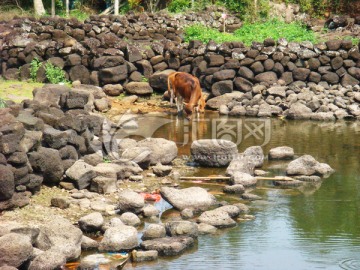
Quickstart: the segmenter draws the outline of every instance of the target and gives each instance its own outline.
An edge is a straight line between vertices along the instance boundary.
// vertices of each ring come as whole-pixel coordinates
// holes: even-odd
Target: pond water
[[[237,227],[223,231],[219,235],[199,237],[197,246],[180,257],[160,258],[157,262],[136,264],[128,263],[124,269],[269,269],[360,269],[360,122],[345,122],[286,121],[279,119],[243,119],[219,118],[217,113],[207,113],[205,117],[191,123],[172,116],[166,116],[170,122],[154,129],[153,123],[157,122],[155,115],[153,120],[148,119],[147,124],[153,126],[153,137],[163,137],[177,142],[180,156],[188,158],[192,138],[223,138],[230,139],[237,143],[240,152],[252,145],[263,145],[264,153],[268,153],[271,148],[285,145],[293,147],[296,155],[310,154],[321,162],[326,162],[337,171],[320,184],[307,186],[306,188],[292,189],[279,188],[267,183],[260,182],[252,193],[262,196],[263,200],[249,203],[251,214],[255,216],[254,220],[239,223]],[[265,160],[263,170],[268,170],[274,175],[283,175],[287,162],[277,162]],[[194,170],[194,175],[224,174],[224,169],[210,169],[203,168]],[[209,190],[215,193],[222,188],[217,185],[209,186]],[[198,183],[184,183],[183,186],[202,185]]]

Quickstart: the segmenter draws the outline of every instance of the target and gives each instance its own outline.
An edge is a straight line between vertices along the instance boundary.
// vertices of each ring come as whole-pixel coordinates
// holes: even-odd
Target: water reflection
[[[156,264],[135,265],[137,269],[264,269],[272,270],[291,269],[360,269],[359,255],[360,251],[360,177],[359,173],[360,169],[360,122],[341,122],[285,121],[271,118],[271,132],[269,142],[263,146],[265,154],[273,147],[286,145],[294,148],[296,155],[310,154],[320,161],[329,163],[337,172],[320,183],[314,183],[295,189],[287,189],[262,186],[254,192],[266,201],[254,202],[250,204],[256,220],[244,222],[220,235],[200,237],[197,252],[187,254],[177,259],[160,258]],[[154,136],[167,138],[179,142],[179,155],[189,155],[193,129],[193,125],[175,117],[172,122],[155,131]],[[206,117],[209,121],[201,121],[195,138],[211,138],[214,126],[211,121],[217,118],[217,114],[207,113]],[[284,173],[287,163],[266,160],[263,169],[271,171],[276,174]],[[259,145],[259,140],[254,136],[243,139],[239,145],[239,152],[252,145]],[[204,175],[214,174],[214,169],[201,169],[196,173]],[[127,265],[126,269],[134,268],[135,266]],[[220,168],[216,173],[223,173]],[[187,142],[185,134],[189,136]]]

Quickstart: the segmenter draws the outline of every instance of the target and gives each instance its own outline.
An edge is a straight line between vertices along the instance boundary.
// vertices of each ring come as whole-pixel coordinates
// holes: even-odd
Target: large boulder
[[[231,180],[230,180],[233,185],[240,185],[244,187],[248,187],[255,186],[257,182],[257,179],[251,175],[250,174],[238,171],[236,172],[234,172],[231,176]]]
[[[232,176],[233,175],[237,172],[247,173],[248,174],[253,175],[256,164],[255,160],[247,156],[242,155],[244,154],[239,154],[232,160],[226,170],[226,175]]]
[[[21,266],[25,262],[31,258],[33,254],[33,248],[30,237],[26,235],[15,233],[8,233],[1,237],[0,238],[0,267],[5,265],[12,266],[17,268]]]
[[[104,219],[101,213],[97,212],[95,212],[90,214],[89,214],[80,218],[78,222],[80,229],[85,232],[94,232],[99,231],[102,227],[104,223]]]
[[[152,240],[148,240],[144,241],[141,243],[141,247],[146,250],[157,250],[160,255],[167,256],[171,256],[178,255],[182,253],[187,249],[194,245],[194,239],[190,237],[186,236],[180,236],[176,237],[168,237],[160,238]]]
[[[234,92],[232,93],[227,93],[223,95],[212,98],[207,101],[206,105],[211,109],[217,110],[219,109],[221,105],[227,105],[230,101],[235,100],[241,99],[243,97],[244,93],[238,92]]]
[[[61,97],[63,94],[67,94],[70,90],[70,88],[66,86],[62,85],[47,84],[40,88],[35,88],[33,91],[33,96],[34,96],[33,100],[39,102],[37,103],[42,104],[46,106],[51,106],[55,107],[60,108],[60,101]]]
[[[77,160],[65,173],[66,175],[71,181],[73,181],[78,189],[84,189],[91,185],[91,181],[95,176],[96,178],[96,173],[93,168],[94,167],[90,165],[81,160]]]
[[[65,265],[66,261],[66,257],[64,255],[54,251],[49,250],[42,253],[35,257],[35,259],[31,261],[31,262],[28,269],[31,270],[44,270],[61,269],[61,267]]]
[[[140,213],[145,204],[144,199],[142,196],[135,192],[131,190],[124,190],[119,192],[118,197],[118,208],[119,208],[121,212],[127,212],[127,211],[136,213]]]
[[[312,111],[310,108],[303,104],[299,102],[297,102],[291,105],[287,115],[287,118],[292,119],[296,119],[294,120],[301,119],[310,119],[311,115],[312,115]]]
[[[63,176],[64,170],[59,152],[58,150],[42,147],[36,152],[32,152],[28,154],[29,161],[34,171],[42,174],[44,178],[44,182],[50,184],[58,184],[62,180]]]
[[[81,252],[82,232],[69,221],[60,217],[49,221],[45,223],[40,226],[40,233],[36,240],[35,247],[45,251],[50,250],[56,252],[65,256],[67,260],[75,260],[80,256]]]
[[[212,210],[204,212],[199,216],[198,221],[198,222],[208,224],[213,226],[217,228],[225,228],[232,227],[236,226],[236,222],[232,219],[227,211],[215,209],[216,210]]]
[[[198,236],[198,227],[196,223],[189,221],[170,221],[172,222],[167,222],[165,226],[167,234],[167,235],[172,236],[180,236],[184,235],[189,236],[195,238]]]
[[[236,144],[230,141],[226,140],[206,139],[198,140],[192,142],[191,149],[191,154],[195,162],[196,162],[203,166],[214,167],[220,167],[227,166],[231,161],[237,154],[238,152]]]
[[[175,142],[171,141],[161,138],[148,138],[138,142],[137,146],[140,147],[145,147],[149,148],[151,152],[150,157],[150,165],[155,165],[158,163],[164,164],[168,164],[172,162],[177,156],[178,150]]]
[[[208,193],[205,189],[198,187],[193,187],[182,189],[178,189],[167,187],[163,187],[161,190],[161,196],[165,199],[178,210],[183,210],[189,208],[196,210],[205,210],[216,204],[216,198],[212,194]]]
[[[119,251],[132,249],[138,246],[138,242],[137,231],[134,227],[130,226],[122,225],[118,225],[120,226],[111,227],[106,230],[103,238],[100,243],[99,248],[100,251],[116,252]]]
[[[316,161],[315,158],[310,155],[304,155],[290,162],[287,167],[286,172],[289,175],[307,175],[305,176],[315,175],[326,176],[334,172],[334,170],[327,164]]]
[[[166,230],[164,225],[162,224],[149,224],[149,226],[145,228],[142,238],[142,240],[148,240],[152,239],[161,238],[166,236]]]
[[[255,167],[260,167],[263,165],[264,159],[264,154],[262,149],[261,146],[250,146],[252,147],[248,147],[242,154],[243,156],[248,158],[251,160]]]
[[[176,71],[175,70],[169,69],[167,70],[155,72],[153,75],[150,76],[149,81],[150,86],[154,89],[160,91],[164,92],[165,91],[168,89],[167,79],[169,74],[170,74]]]
[[[148,82],[131,82],[127,84],[126,83],[125,90],[128,94],[141,95],[149,95],[153,93],[153,89],[152,88]]]

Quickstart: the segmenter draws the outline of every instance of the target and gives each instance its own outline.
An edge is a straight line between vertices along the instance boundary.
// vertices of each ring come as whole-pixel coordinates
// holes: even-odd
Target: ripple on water
[[[346,259],[340,262],[339,264],[340,268],[347,270],[356,270],[360,269],[360,260],[349,258],[351,259]]]

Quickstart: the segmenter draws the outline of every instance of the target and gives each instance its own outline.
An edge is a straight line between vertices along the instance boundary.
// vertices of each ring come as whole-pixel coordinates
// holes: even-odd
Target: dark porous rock
[[[29,161],[34,171],[42,174],[44,178],[44,182],[48,184],[58,184],[63,177],[64,169],[62,165],[60,156],[59,151],[49,148],[42,147],[36,152],[30,152],[28,155]]]
[[[166,223],[165,227],[166,229],[167,235],[172,236],[189,236],[193,238],[197,238],[198,234],[198,228],[195,222],[187,221],[171,221]]]
[[[25,130],[23,124],[18,122],[14,122],[16,123],[12,123],[4,125],[0,127],[0,152],[3,154],[7,155],[19,150],[19,143],[23,137],[25,133]]]
[[[86,188],[90,185],[91,181],[95,176],[96,178],[96,174],[92,166],[88,164],[81,160],[77,160],[65,173],[67,177],[68,178],[73,181],[78,189],[82,189]]]
[[[69,76],[71,81],[79,81],[83,84],[89,84],[90,82],[90,73],[88,69],[83,65],[75,65],[77,66],[73,66],[69,71]]]
[[[125,90],[128,94],[143,95],[148,95],[153,93],[153,89],[152,88],[148,82],[130,82],[125,86]]]
[[[119,208],[121,212],[127,212],[140,213],[145,204],[144,199],[142,196],[135,192],[130,190],[124,190],[119,192],[118,197],[118,208]]]
[[[334,170],[327,164],[316,161],[312,156],[308,155],[304,155],[290,162],[287,167],[286,172],[289,175],[315,175],[326,176],[334,172]]]
[[[168,70],[160,71],[156,72],[150,76],[149,81],[150,86],[154,89],[163,92],[168,89],[167,79],[169,74],[170,74],[176,71],[175,70],[169,69]]]
[[[63,197],[55,197],[51,198],[51,206],[56,207],[61,209],[65,209],[70,207],[70,202],[67,198]]]
[[[47,84],[40,88],[36,88],[33,90],[33,94],[34,98],[33,100],[39,102],[39,104],[42,104],[46,106],[53,106],[59,108],[60,106],[60,99],[63,94],[67,94],[70,90],[70,88],[66,86],[63,85]]]
[[[99,244],[100,243],[95,240],[91,239],[91,238],[84,235],[83,235],[81,243],[81,246],[82,250],[86,250],[97,249],[99,245]]]
[[[167,237],[150,240],[143,241],[141,244],[141,248],[145,249],[146,250],[154,250],[158,251],[159,255],[166,256],[172,256],[181,254],[187,249],[193,246],[194,244],[194,239],[190,237],[186,236],[179,236],[175,237]]]
[[[125,80],[128,76],[128,69],[127,65],[122,65],[114,67],[101,69],[98,74],[99,78],[103,84],[114,84],[119,83],[119,81]]]
[[[31,262],[28,269],[31,270],[39,270],[60,269],[65,265],[66,261],[66,257],[63,255],[51,250],[47,250],[35,257],[35,259],[31,261]]]
[[[252,81],[254,78],[254,74],[252,70],[245,66],[241,66],[239,69],[238,74],[239,75],[244,78],[250,81]]]
[[[214,210],[206,211],[201,214],[198,219],[198,222],[208,224],[213,226],[217,228],[227,228],[236,226],[236,222],[230,217],[229,213],[223,210],[220,210],[216,209]]]
[[[78,222],[80,229],[84,232],[95,232],[100,231],[104,223],[104,219],[101,213],[97,212],[96,212],[89,214],[80,218]]]
[[[106,98],[102,98],[100,99],[96,99],[94,102],[95,109],[100,112],[106,112],[110,109],[111,105],[110,100]]]
[[[245,187],[243,185],[239,184],[234,184],[236,185],[229,185],[224,187],[223,190],[224,193],[235,194],[241,194],[245,192]]]
[[[107,84],[103,86],[103,91],[104,91],[106,95],[111,96],[119,96],[123,91],[123,86],[120,84]]]
[[[172,169],[172,166],[168,166],[160,164],[158,164],[152,168],[155,175],[161,177],[165,177],[163,176],[169,175]]]
[[[26,113],[22,113],[15,119],[22,123],[27,130],[40,131],[42,131],[44,128],[44,121],[41,119],[33,116]]]
[[[150,157],[150,165],[156,165],[157,163],[166,164],[170,164],[177,156],[178,150],[175,142],[161,138],[148,138],[138,142],[137,145],[139,147],[145,147],[149,148],[151,152]]]
[[[194,159],[194,161],[198,163],[203,166],[214,167],[220,167],[227,166],[231,161],[237,154],[238,152],[236,144],[230,141],[225,140],[207,139],[197,140],[192,143],[191,148],[191,154]]]
[[[238,78],[235,78],[234,83],[236,89],[243,92],[247,92],[251,91],[253,87],[253,83],[252,83],[248,80],[240,77],[236,77]]]
[[[268,71],[256,75],[254,79],[255,79],[255,81],[259,83],[263,82],[268,84],[271,85],[277,82],[278,79],[276,73],[272,71]]]
[[[323,80],[329,83],[330,84],[335,84],[339,83],[339,79],[340,79],[338,75],[334,72],[329,72],[327,73],[322,75],[322,80]]]
[[[238,99],[240,99],[243,97],[244,93],[236,92],[232,92],[234,93],[229,93],[216,97],[209,99],[206,104],[210,109],[220,109],[218,108],[222,105],[227,105],[230,101]]]
[[[117,179],[123,179],[128,178],[133,175],[137,175],[143,171],[137,163],[124,159],[118,159],[120,160],[115,160],[111,163],[108,163],[102,164],[102,167],[110,167],[114,169],[116,173],[117,177]]]
[[[33,248],[30,237],[22,234],[14,233],[8,233],[1,237],[0,238],[0,266],[9,265],[7,266],[19,267],[25,262],[31,258],[33,254]]]
[[[286,146],[282,146],[278,147],[270,149],[269,154],[269,159],[275,160],[292,159],[293,159],[294,155],[294,151],[293,148]]]
[[[348,86],[354,86],[359,84],[360,82],[359,80],[348,74],[344,74],[344,75],[341,80],[341,85],[345,87]]]
[[[293,76],[294,80],[305,81],[306,81],[311,71],[309,69],[303,68],[295,68],[293,71]]]
[[[165,225],[161,224],[149,224],[149,226],[145,228],[142,238],[142,240],[147,240],[159,238],[162,238],[166,236],[166,232]]]
[[[21,149],[27,153],[31,151],[36,151],[37,149],[40,145],[42,138],[43,133],[40,131],[30,131],[26,130],[23,138],[21,139],[20,144]]]
[[[209,68],[210,67],[214,67],[223,65],[225,63],[224,56],[216,54],[212,54],[214,55],[209,55],[205,58],[208,63]]]
[[[340,49],[342,42],[342,40],[330,40],[325,42],[327,47],[329,51],[336,51]]]
[[[117,226],[109,228],[105,231],[104,236],[99,245],[99,251],[115,252],[119,251],[132,249],[138,246],[138,242],[137,231],[134,227],[130,226],[122,225]]]
[[[212,94],[215,96],[220,96],[227,93],[231,93],[233,90],[233,82],[230,80],[227,80],[223,81],[216,82],[212,85],[211,90]]]
[[[7,200],[11,198],[13,196],[15,187],[14,176],[14,175],[10,167],[2,165],[0,165],[0,200]]]
[[[161,187],[161,193],[162,197],[168,201],[172,205],[177,209],[181,211],[182,210],[187,208],[191,208],[197,210],[205,210],[216,204],[216,198],[204,189],[199,187],[193,187],[182,189],[181,190],[169,187]]]
[[[143,251],[139,251],[133,250],[132,253],[132,261],[136,262],[153,261],[158,259],[158,251],[154,250]]]
[[[287,115],[287,118],[292,119],[310,119],[310,118],[312,114],[312,110],[305,105],[299,102],[298,102],[291,105]]]
[[[60,131],[55,129],[51,127],[47,127],[49,128],[45,128],[43,132],[43,141],[47,147],[58,149],[66,145],[68,141],[68,134],[65,132]]]
[[[226,70],[221,70],[214,73],[213,75],[213,79],[215,82],[219,81],[230,80],[234,79],[236,72],[234,70],[230,69],[224,69]]]
[[[124,58],[121,56],[104,56],[94,59],[93,66],[94,69],[99,69],[113,67],[120,65],[124,63]]]
[[[125,212],[120,216],[120,220],[126,225],[135,227],[140,225],[141,223],[141,221],[138,216],[133,213],[129,212]]]

